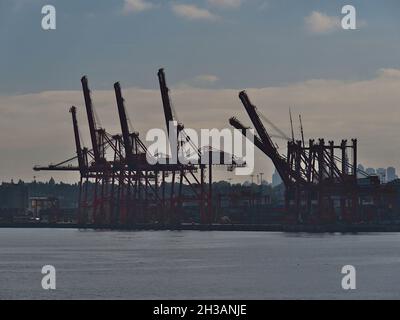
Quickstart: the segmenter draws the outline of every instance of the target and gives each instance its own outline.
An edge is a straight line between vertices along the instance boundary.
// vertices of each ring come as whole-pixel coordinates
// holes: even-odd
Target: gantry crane
[[[212,216],[212,176],[211,163],[209,166],[209,186],[208,193],[206,196],[205,187],[205,172],[206,166],[201,163],[197,166],[192,165],[180,164],[179,157],[179,150],[182,144],[186,142],[191,143],[190,139],[186,135],[186,141],[179,141],[179,137],[181,133],[184,135],[184,125],[174,119],[169,91],[166,80],[164,69],[160,68],[158,72],[158,76],[161,95],[167,131],[169,138],[176,139],[177,143],[176,150],[171,150],[172,154],[172,159],[175,159],[179,165],[179,170],[174,170],[172,172],[172,180],[171,199],[174,192],[174,188],[176,173],[178,171],[180,179],[179,186],[178,198],[171,202],[172,207],[171,208],[172,211],[179,211],[183,203],[182,187],[184,179],[190,185],[194,195],[194,200],[199,203],[200,211],[200,218],[203,223],[211,223],[213,219]],[[197,178],[195,174],[199,168],[200,170],[200,178]],[[170,129],[176,126],[176,130],[172,133]],[[201,155],[199,150],[197,150],[200,159],[201,161]],[[195,181],[190,181],[189,177],[190,177]],[[186,196],[186,201],[190,200]],[[195,149],[196,149],[196,146],[191,146]],[[180,220],[180,216],[176,219]],[[172,134],[177,136],[172,137]]]
[[[287,156],[280,155],[276,147],[261,120],[256,107],[251,103],[246,91],[239,92],[239,97],[257,133],[253,138],[255,146],[270,158],[282,179],[285,187],[285,197],[286,209],[289,215],[298,222],[303,222],[308,219],[323,221],[338,219],[356,220],[358,212],[358,200],[359,188],[357,184],[357,139],[352,139],[352,145],[348,145],[346,140],[342,140],[341,145],[336,145],[331,140],[327,146],[324,139],[319,139],[318,143],[311,139],[306,147],[304,143],[304,135],[301,123],[302,140],[296,141],[292,133],[292,139],[288,139],[287,146]],[[228,122],[245,136],[247,127],[234,117]],[[348,152],[349,148],[352,153],[353,164],[349,163]],[[335,155],[335,150],[340,150],[340,156]],[[334,205],[338,200],[341,205]],[[336,210],[337,206],[341,210]]]
[[[117,81],[114,85],[121,128],[125,153],[125,164],[127,167],[127,179],[130,183],[127,186],[129,192],[132,183],[133,191],[133,195],[132,199],[128,199],[129,207],[137,207],[140,202],[137,198],[141,188],[145,189],[145,195],[148,195],[147,188],[151,192],[154,197],[155,204],[160,211],[159,220],[164,223],[167,219],[166,214],[166,200],[165,196],[166,190],[166,177],[169,171],[175,170],[180,167],[178,165],[159,163],[158,162],[150,164],[147,157],[153,157],[154,155],[149,154],[147,148],[141,140],[136,132],[130,133],[128,123],[128,118],[120,84]],[[158,189],[159,185],[158,178],[161,171],[161,185],[162,189],[160,195]],[[141,211],[146,212],[148,208],[144,204],[141,209],[135,209],[136,212]],[[144,185],[142,186],[142,181],[144,181]]]

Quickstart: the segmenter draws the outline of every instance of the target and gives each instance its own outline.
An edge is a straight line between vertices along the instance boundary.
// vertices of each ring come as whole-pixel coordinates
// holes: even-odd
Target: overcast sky
[[[0,0],[0,146],[0,180],[20,179],[31,180],[35,174],[40,179],[47,179],[49,175],[33,173],[32,165],[60,161],[75,154],[69,111],[69,105],[84,106],[79,82],[81,75],[88,75],[95,105],[103,126],[111,133],[117,133],[119,129],[112,86],[115,81],[121,81],[129,115],[135,128],[144,133],[150,128],[163,126],[163,116],[156,74],[158,67],[165,67],[176,110],[186,127],[201,128],[226,127],[228,118],[233,115],[250,124],[237,96],[238,90],[247,89],[254,104],[282,129],[289,133],[288,108],[303,115],[306,137],[333,139],[358,138],[360,143],[359,159],[366,166],[400,166],[399,116],[400,92],[400,4],[398,0],[343,1],[261,0],[114,0]],[[358,29],[354,31],[340,29],[341,9],[344,4],[352,4],[357,8]],[[44,32],[41,27],[41,9],[44,4],[53,4],[57,11],[57,30]],[[264,172],[269,180],[273,169],[270,161],[257,154],[257,172]],[[80,107],[79,116],[85,143],[89,143],[84,110]],[[71,181],[77,177],[68,175],[64,180]],[[54,174],[58,181],[64,177]]]

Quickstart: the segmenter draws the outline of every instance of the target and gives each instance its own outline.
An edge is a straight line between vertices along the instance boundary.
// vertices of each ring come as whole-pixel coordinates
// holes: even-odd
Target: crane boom
[[[78,159],[79,169],[82,174],[85,171],[86,167],[82,150],[80,137],[78,123],[76,115],[76,108],[77,107],[73,106],[70,108],[70,112],[72,116],[72,118],[74,133],[76,149]]]
[[[163,105],[166,124],[167,130],[169,134],[169,126],[170,122],[174,120],[172,110],[171,103],[169,95],[169,88],[167,87],[165,74],[164,69],[160,68],[158,72],[159,83],[160,87],[162,101]]]
[[[121,83],[117,82],[114,85],[115,92],[116,96],[118,111],[119,115],[122,134],[126,156],[128,163],[132,163],[132,141],[130,136],[127,118],[126,111],[124,103],[124,100],[122,96],[120,84]]]
[[[86,109],[89,126],[90,133],[93,151],[95,161],[100,163],[101,159],[100,152],[98,142],[98,136],[96,123],[94,115],[92,102],[90,94],[90,90],[88,86],[88,80],[86,76],[83,76],[81,80]]]
[[[266,130],[257,113],[257,109],[251,102],[246,92],[244,91],[243,91],[239,93],[239,97],[243,104],[260,138],[266,149],[271,155],[275,153],[277,154],[277,150],[272,141]]]
[[[292,171],[289,166],[283,157],[279,154],[268,133],[260,119],[257,113],[257,108],[251,102],[246,92],[243,91],[239,93],[239,97],[241,100],[258,134],[263,146],[262,150],[272,161],[283,181],[285,186],[289,186],[293,181],[293,179],[297,179],[301,182],[304,182],[299,173]]]
[[[169,135],[169,128],[170,122],[174,121],[175,120],[173,115],[171,102],[169,94],[169,89],[167,86],[165,73],[163,68],[160,68],[158,72],[159,83],[164,112],[167,130],[167,131]],[[179,123],[178,126],[178,133],[184,129],[183,125]]]

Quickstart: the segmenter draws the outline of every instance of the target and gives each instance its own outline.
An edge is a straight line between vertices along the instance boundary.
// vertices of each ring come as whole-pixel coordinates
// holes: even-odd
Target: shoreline
[[[238,232],[242,231],[259,232],[277,232],[300,233],[360,233],[365,232],[369,233],[400,232],[400,225],[380,225],[382,224],[358,225],[290,225],[268,224],[263,225],[225,224],[202,225],[196,224],[184,224],[173,226],[167,226],[151,224],[140,224],[132,226],[124,226],[90,225],[69,224],[27,223],[10,223],[8,224],[0,224],[0,229],[73,229],[92,230],[115,231],[230,231],[234,231]]]

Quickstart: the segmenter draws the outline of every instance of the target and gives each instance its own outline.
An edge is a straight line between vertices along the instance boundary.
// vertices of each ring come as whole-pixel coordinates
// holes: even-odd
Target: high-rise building
[[[274,187],[280,185],[282,182],[282,180],[279,174],[275,168],[275,171],[273,175],[272,176],[272,186]]]
[[[378,168],[376,171],[377,174],[379,178],[381,183],[386,183],[386,169],[384,168]]]
[[[390,182],[397,179],[396,170],[394,167],[388,167],[386,171],[386,181],[389,182]]]

